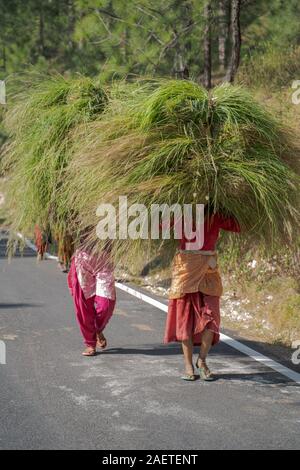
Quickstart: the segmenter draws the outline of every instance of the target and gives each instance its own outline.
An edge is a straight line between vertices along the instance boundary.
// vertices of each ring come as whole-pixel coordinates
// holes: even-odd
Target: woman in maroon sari
[[[192,359],[194,345],[200,345],[199,357],[196,362],[196,368],[201,378],[205,380],[213,380],[213,376],[206,363],[206,359],[211,346],[218,343],[220,334],[220,297],[222,293],[222,284],[218,268],[215,247],[221,229],[234,232],[240,232],[240,227],[233,217],[226,217],[220,214],[206,216],[204,223],[204,243],[200,250],[188,250],[186,244],[192,241],[182,237],[180,241],[180,247],[173,260],[172,281],[169,297],[168,313],[166,322],[164,343],[178,341],[182,342],[186,373],[181,379],[191,381],[195,380],[194,368]]]

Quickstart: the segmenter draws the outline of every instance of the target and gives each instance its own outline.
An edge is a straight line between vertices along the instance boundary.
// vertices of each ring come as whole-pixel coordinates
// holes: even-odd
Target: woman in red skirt
[[[213,380],[213,376],[206,363],[206,359],[211,346],[218,343],[220,334],[220,297],[222,293],[222,284],[218,268],[215,247],[221,229],[234,232],[240,232],[240,228],[237,222],[232,218],[217,214],[210,216],[206,216],[204,223],[204,244],[200,250],[186,250],[186,243],[194,240],[187,240],[184,236],[180,241],[180,248],[177,252],[173,261],[172,274],[172,280],[169,298],[168,312],[166,324],[164,342],[167,343],[177,341],[182,342],[186,373],[182,378],[183,380],[194,381],[195,377],[193,362],[193,345],[200,345],[200,352],[196,364],[196,368],[201,378],[205,380]]]
[[[40,261],[44,259],[45,253],[46,252],[49,239],[48,231],[46,230],[41,229],[39,225],[35,225],[34,233],[34,237],[35,243],[37,250],[37,257],[38,261]]]

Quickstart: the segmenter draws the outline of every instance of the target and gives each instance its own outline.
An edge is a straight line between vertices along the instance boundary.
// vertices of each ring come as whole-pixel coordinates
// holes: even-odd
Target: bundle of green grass
[[[99,249],[104,245],[97,237],[95,229],[97,223],[96,210],[101,203],[110,203],[118,208],[119,196],[128,196],[128,204],[139,203],[150,209],[151,204],[198,203],[209,204],[212,212],[221,212],[235,217],[244,229],[260,243],[266,246],[273,242],[291,239],[299,228],[299,146],[290,130],[253,99],[246,90],[238,86],[222,85],[208,92],[197,84],[190,81],[170,80],[140,84],[139,90],[133,94],[127,106],[116,107],[114,101],[107,107],[100,121],[96,121],[87,127],[74,153],[64,188],[66,199],[71,200],[78,217],[75,221],[76,226],[84,230],[88,227],[90,231],[89,243]],[[157,241],[125,240],[115,240],[116,254],[133,258],[139,253],[157,246]]]
[[[68,226],[71,210],[57,196],[58,192],[64,181],[65,175],[72,153],[72,141],[74,137],[74,129],[93,120],[103,112],[108,99],[105,88],[95,80],[80,76],[73,78],[65,78],[59,75],[47,77],[38,77],[30,75],[18,83],[17,89],[22,91],[14,91],[9,98],[9,110],[6,116],[5,123],[10,136],[10,143],[6,150],[3,162],[4,171],[8,174],[8,191],[9,211],[13,230],[25,233],[31,234],[36,223],[42,228],[49,228],[63,235]]]

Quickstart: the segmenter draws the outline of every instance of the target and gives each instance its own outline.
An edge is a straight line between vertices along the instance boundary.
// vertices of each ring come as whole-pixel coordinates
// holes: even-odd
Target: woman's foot
[[[96,354],[96,348],[94,347],[88,346],[82,353],[83,356],[95,356]]]
[[[194,373],[194,369],[192,365],[190,366],[186,366],[185,375],[181,377],[182,380],[189,381],[195,381],[196,377]]]
[[[68,273],[69,269],[68,271],[68,268],[64,263],[60,262],[59,261],[58,265],[62,273]]]
[[[102,349],[105,349],[107,346],[107,341],[105,337],[102,332],[98,332],[97,335],[97,346]]]
[[[207,381],[213,381],[214,379],[214,377],[207,365],[206,363],[206,359],[203,359],[199,356],[197,360],[195,365],[196,365],[197,370],[199,373],[201,379]]]

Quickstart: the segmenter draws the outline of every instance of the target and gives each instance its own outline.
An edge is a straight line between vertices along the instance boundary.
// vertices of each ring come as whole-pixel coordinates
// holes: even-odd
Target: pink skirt
[[[206,295],[200,292],[194,293],[187,293],[184,297],[176,299],[169,299],[168,311],[165,330],[164,343],[174,342],[186,340],[192,338],[194,345],[200,345],[202,333],[207,329],[214,333],[213,342],[213,346],[219,342],[220,334],[220,297]]]

